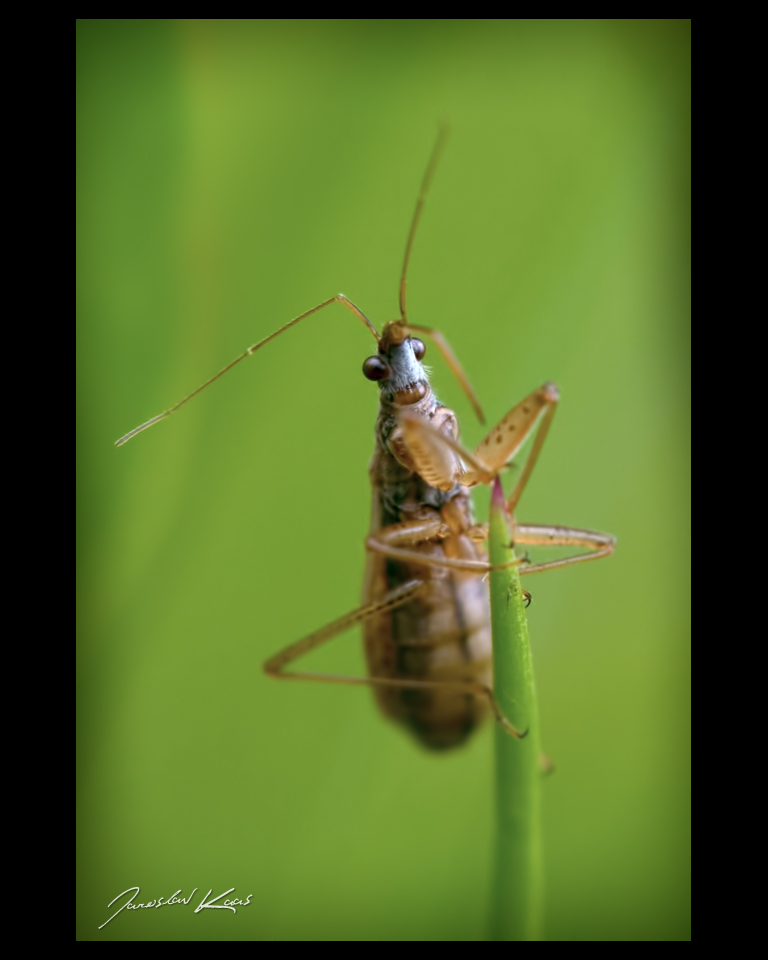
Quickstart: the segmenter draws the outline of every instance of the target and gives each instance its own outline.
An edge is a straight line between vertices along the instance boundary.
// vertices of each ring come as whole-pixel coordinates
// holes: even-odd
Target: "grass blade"
[[[490,573],[490,584],[493,642],[494,692],[502,711],[516,729],[528,732],[522,740],[509,736],[498,723],[495,730],[497,835],[492,896],[491,939],[495,941],[542,941],[543,881],[540,794],[542,776],[540,763],[538,715],[526,614],[518,570],[514,568]],[[498,478],[494,487],[490,519],[490,559],[492,564],[502,564],[512,557],[511,539],[501,486]]]

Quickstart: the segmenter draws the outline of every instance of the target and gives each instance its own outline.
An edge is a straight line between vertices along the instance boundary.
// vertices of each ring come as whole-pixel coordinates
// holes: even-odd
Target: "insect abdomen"
[[[417,598],[390,612],[371,618],[365,625],[366,650],[370,675],[398,679],[470,682],[491,686],[491,634],[487,585],[477,576],[455,576],[444,571],[436,571],[424,581],[424,587]],[[487,712],[487,702],[484,697],[449,689],[401,689],[381,686],[374,688],[379,706],[386,715],[408,727],[423,744],[433,749],[447,749],[462,743],[482,720]],[[381,573],[388,590],[414,576],[417,568],[384,560]]]

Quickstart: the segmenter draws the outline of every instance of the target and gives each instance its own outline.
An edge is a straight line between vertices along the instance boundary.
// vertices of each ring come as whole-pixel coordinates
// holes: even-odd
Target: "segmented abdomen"
[[[422,579],[425,587],[413,600],[389,612],[370,618],[364,626],[369,675],[397,679],[471,682],[491,686],[491,636],[488,586],[481,576],[451,573],[444,569],[405,564],[375,556],[370,561],[379,569],[369,572],[369,591],[382,596],[395,587],[414,579]],[[488,712],[485,697],[451,689],[401,689],[379,686],[374,688],[378,704],[386,715],[408,727],[421,742],[432,749],[445,749],[462,743]],[[441,544],[425,544],[415,549],[439,555],[443,553]],[[484,559],[484,554],[478,549],[477,559]]]

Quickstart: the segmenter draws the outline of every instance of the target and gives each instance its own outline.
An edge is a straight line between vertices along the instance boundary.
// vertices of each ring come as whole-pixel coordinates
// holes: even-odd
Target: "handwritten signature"
[[[127,889],[113,899],[108,905],[107,909],[111,908],[114,904],[127,894],[132,893],[131,897],[123,903],[110,918],[98,928],[100,930],[110,922],[124,909],[133,910],[154,908],[176,904],[188,905],[198,888],[194,888],[187,898],[181,897],[181,888],[168,898],[161,897],[144,903],[134,901],[141,891],[138,885]],[[246,906],[250,904],[253,894],[249,894],[245,900],[234,898],[225,900],[221,905],[218,901],[235,891],[234,887],[211,899],[212,889],[204,896],[194,911],[195,915],[206,909],[227,909],[237,914],[236,906]]]

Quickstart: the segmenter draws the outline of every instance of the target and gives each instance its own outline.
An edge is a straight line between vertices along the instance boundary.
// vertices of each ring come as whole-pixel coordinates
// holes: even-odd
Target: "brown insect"
[[[559,399],[555,385],[546,383],[514,407],[486,436],[472,454],[460,445],[457,416],[435,398],[422,360],[426,351],[422,335],[432,340],[468,396],[481,422],[485,421],[473,389],[441,332],[409,322],[406,307],[407,269],[416,228],[445,137],[444,129],[438,138],[423,181],[407,241],[399,289],[400,318],[387,323],[380,334],[356,305],[340,293],[318,304],[251,347],[180,402],[120,438],[118,446],[174,412],[242,360],[297,323],[333,303],[340,303],[365,324],[377,341],[378,351],[362,364],[365,377],[378,383],[380,407],[376,427],[376,446],[369,470],[372,488],[372,512],[362,606],[283,650],[264,663],[265,673],[276,678],[372,686],[383,713],[409,728],[425,746],[442,750],[462,743],[490,709],[509,734],[522,736],[503,715],[492,693],[492,646],[487,573],[492,569],[482,544],[488,534],[487,525],[474,523],[469,489],[479,483],[490,483],[534,433],[529,455],[506,505],[511,518],[538,458]],[[587,552],[538,564],[514,560],[523,575],[610,555],[616,541],[608,535],[565,527],[513,523],[515,544],[584,547]],[[358,623],[363,625],[369,676],[355,677],[284,671],[290,663]]]

